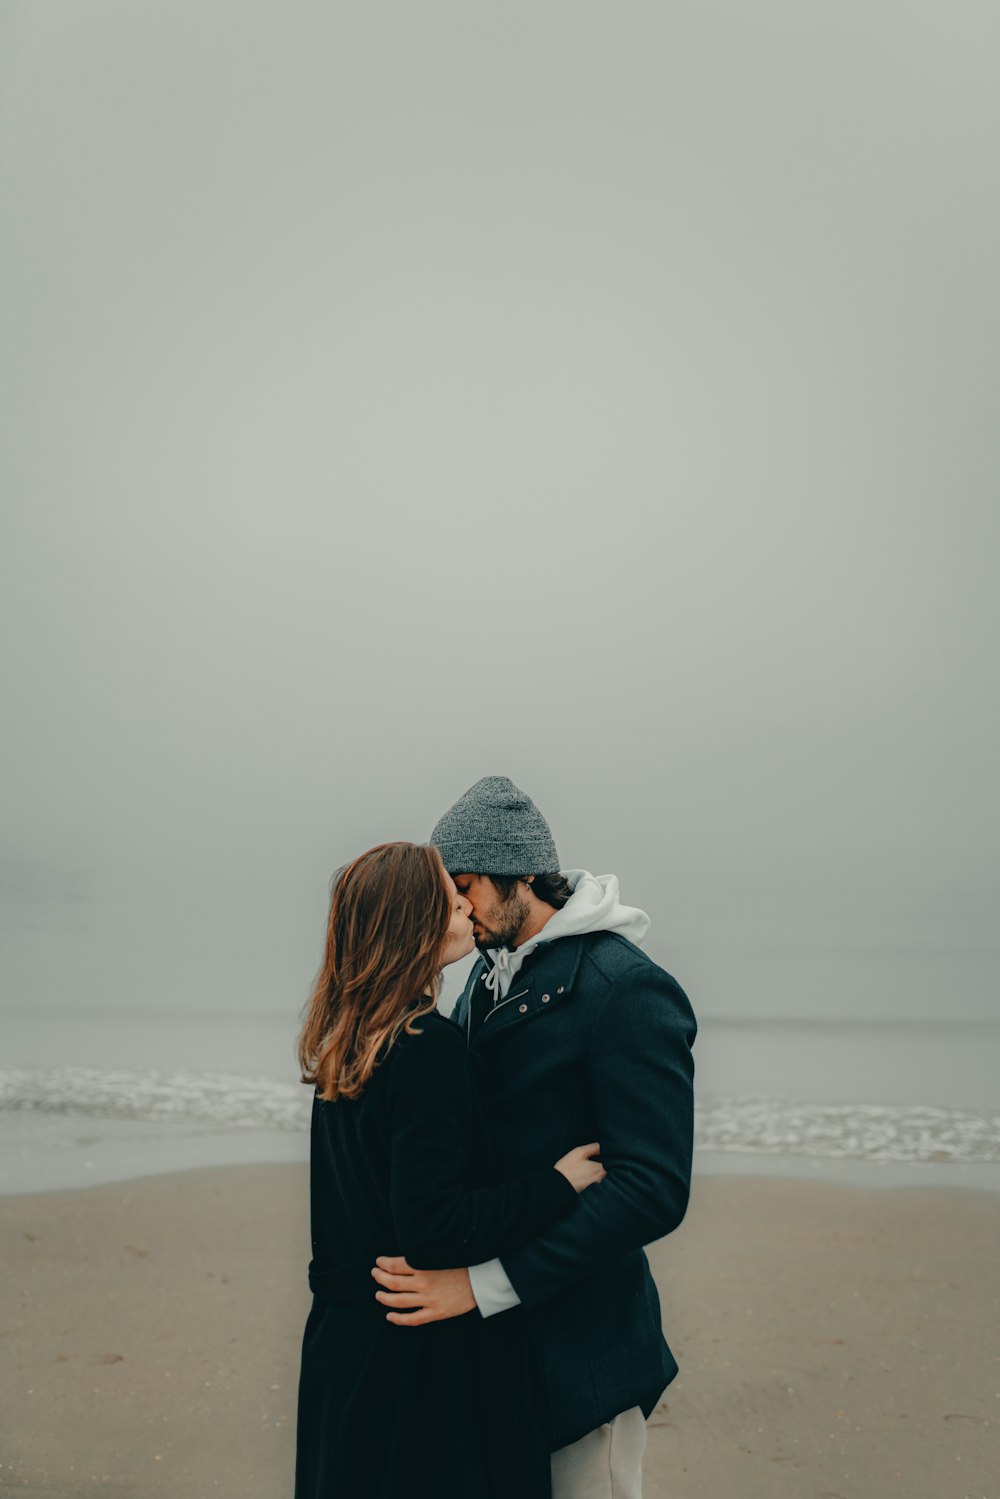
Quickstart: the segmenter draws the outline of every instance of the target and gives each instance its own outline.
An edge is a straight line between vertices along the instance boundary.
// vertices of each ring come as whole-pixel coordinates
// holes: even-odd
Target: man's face
[[[454,876],[455,887],[470,902],[475,944],[481,950],[503,947],[514,948],[521,930],[530,916],[530,907],[520,884],[513,887],[509,897],[505,898],[486,874],[459,873]]]

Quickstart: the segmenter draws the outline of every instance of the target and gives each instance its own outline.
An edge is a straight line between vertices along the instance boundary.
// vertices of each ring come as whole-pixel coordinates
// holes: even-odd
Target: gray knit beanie
[[[448,873],[481,873],[512,876],[558,872],[560,867],[556,848],[548,825],[529,797],[505,777],[492,776],[480,779],[440,818],[431,835],[431,841],[439,850]]]

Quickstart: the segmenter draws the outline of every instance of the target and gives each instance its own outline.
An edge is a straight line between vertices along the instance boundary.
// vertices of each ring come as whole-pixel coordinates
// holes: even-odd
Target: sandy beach
[[[865,1189],[807,1181],[703,1176],[682,1229],[650,1252],[681,1374],[651,1420],[645,1475],[646,1495],[675,1499],[877,1499],[996,1499],[1000,1492],[1000,1196],[961,1188]],[[26,1496],[111,1494],[126,1499],[184,1495],[271,1499],[291,1493],[298,1345],[308,1299],[304,1279],[308,1250],[306,1172],[297,1165],[209,1169],[71,1192],[0,1198],[3,1273],[0,1282],[0,1488]]]

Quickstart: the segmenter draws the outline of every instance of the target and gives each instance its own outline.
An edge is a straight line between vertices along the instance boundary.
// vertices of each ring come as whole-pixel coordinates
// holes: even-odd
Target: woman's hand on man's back
[[[607,1173],[598,1160],[593,1159],[600,1151],[599,1142],[576,1147],[556,1162],[555,1169],[562,1173],[578,1193],[603,1179]]]

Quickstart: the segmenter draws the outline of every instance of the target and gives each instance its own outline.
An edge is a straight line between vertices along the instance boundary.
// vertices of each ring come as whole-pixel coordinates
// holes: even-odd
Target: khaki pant
[[[645,1420],[639,1406],[622,1413],[577,1441],[554,1452],[551,1457],[552,1499],[641,1499],[641,1466],[646,1437]]]

